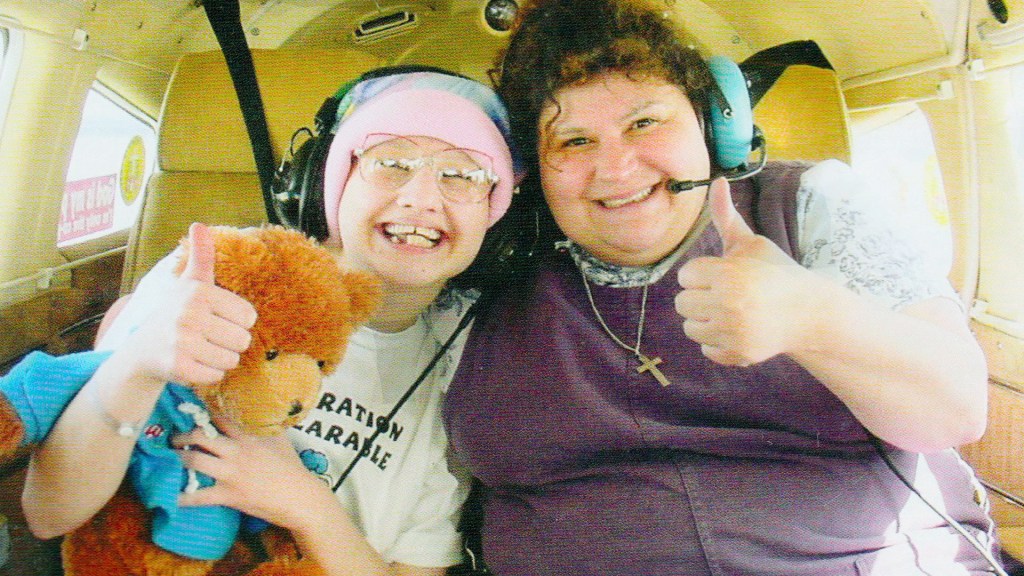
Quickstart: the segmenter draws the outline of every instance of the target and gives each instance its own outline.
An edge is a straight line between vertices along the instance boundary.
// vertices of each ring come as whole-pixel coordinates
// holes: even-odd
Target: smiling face
[[[372,173],[357,166],[368,159],[355,159],[343,192],[338,209],[338,222],[345,265],[376,274],[388,286],[411,290],[440,290],[449,279],[466,269],[478,253],[488,225],[489,202],[486,198],[478,202],[454,202],[444,196],[439,187],[436,167],[428,161],[415,171],[410,179],[394,189],[377,184],[363,175]],[[437,139],[421,136],[411,136],[402,139],[401,161],[427,157],[452,148],[451,144]]]
[[[665,188],[669,180],[695,180],[709,177],[710,161],[700,123],[690,102],[680,88],[656,77],[636,80],[614,71],[583,84],[565,87],[555,94],[556,103],[544,108],[539,121],[540,173],[545,199],[562,231],[596,257],[613,264],[635,266],[653,264],[666,256],[679,245],[695,221],[704,201],[706,186],[674,195]]]

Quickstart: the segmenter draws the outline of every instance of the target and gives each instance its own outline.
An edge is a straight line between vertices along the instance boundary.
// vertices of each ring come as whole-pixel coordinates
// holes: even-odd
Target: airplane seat
[[[250,226],[265,222],[267,218],[251,147],[234,87],[220,50],[187,54],[179,61],[166,92],[158,130],[158,167],[149,180],[141,214],[129,237],[120,293],[130,293],[144,274],[161,258],[172,250],[194,220],[215,225]],[[252,51],[275,157],[282,158],[296,129],[312,125],[313,118],[323,101],[347,81],[384,62],[379,57],[352,50],[257,50]]]
[[[851,154],[849,116],[838,78],[833,70],[804,65],[794,65],[789,67],[753,108],[754,122],[765,132],[770,160],[802,160],[815,162],[835,158],[850,164]]]

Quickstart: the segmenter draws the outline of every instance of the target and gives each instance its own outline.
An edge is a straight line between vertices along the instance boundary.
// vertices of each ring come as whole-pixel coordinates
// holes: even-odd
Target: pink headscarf
[[[386,133],[404,136],[425,136],[442,140],[456,147],[476,150],[490,156],[498,181],[489,199],[489,226],[494,224],[508,209],[514,188],[521,173],[510,147],[507,125],[507,113],[495,94],[489,88],[472,80],[431,72],[415,72],[368,80],[359,84],[346,95],[339,106],[339,119],[336,132],[327,156],[324,175],[324,203],[330,243],[340,243],[338,224],[338,209],[342,193],[350,175],[353,151],[362,145],[369,133]]]

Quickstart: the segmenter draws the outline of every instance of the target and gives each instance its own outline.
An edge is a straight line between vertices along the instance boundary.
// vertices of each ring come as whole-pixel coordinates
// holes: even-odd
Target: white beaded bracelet
[[[99,414],[107,425],[121,437],[130,438],[135,438],[140,434],[146,421],[145,417],[136,421],[121,421],[108,412],[101,400],[95,387],[91,387],[91,396],[96,409]]]

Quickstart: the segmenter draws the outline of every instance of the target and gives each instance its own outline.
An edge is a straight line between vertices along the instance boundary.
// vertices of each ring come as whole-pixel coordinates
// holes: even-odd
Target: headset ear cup
[[[709,122],[714,141],[714,148],[717,165],[724,170],[730,170],[744,164],[753,147],[753,118],[749,93],[745,77],[736,63],[724,56],[717,55],[708,59],[708,65],[714,81],[718,87],[718,92],[728,103],[729,113],[724,110],[724,104],[716,94],[711,94],[709,105]]]
[[[435,72],[464,78],[468,77],[435,67],[418,65],[402,65],[372,70],[342,85],[334,95],[326,99],[316,114],[314,120],[316,136],[307,128],[301,129],[312,135],[294,153],[290,163],[283,164],[276,174],[272,190],[275,194],[274,209],[283,224],[298,229],[307,235],[321,241],[326,240],[329,236],[324,205],[324,166],[333,138],[331,131],[334,127],[339,111],[352,89],[365,80],[397,74],[424,71]]]
[[[308,146],[308,151],[304,159],[305,167],[302,172],[301,183],[302,187],[298,211],[298,226],[301,231],[319,241],[326,240],[329,235],[324,204],[324,170],[327,154],[334,136],[328,131],[307,142],[304,146]]]

